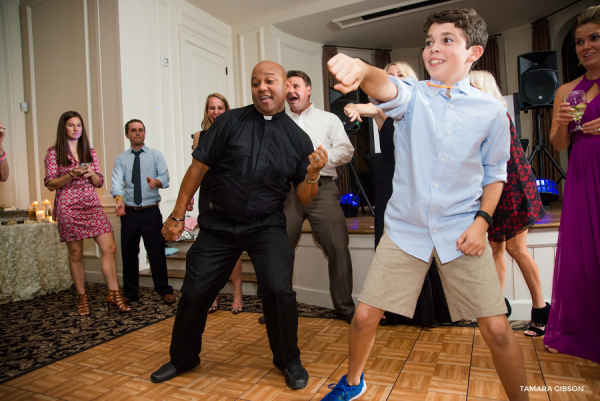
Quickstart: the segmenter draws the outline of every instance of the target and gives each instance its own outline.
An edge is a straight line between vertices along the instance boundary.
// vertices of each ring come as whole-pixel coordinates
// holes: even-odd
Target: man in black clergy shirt
[[[201,336],[205,328],[208,310],[217,295],[226,283],[236,262],[244,250],[250,255],[256,274],[258,285],[257,295],[262,299],[268,336],[275,366],[280,369],[288,386],[294,390],[307,386],[308,375],[300,361],[300,351],[297,345],[298,314],[295,294],[290,285],[294,254],[287,238],[284,205],[292,181],[295,186],[297,198],[301,204],[308,204],[317,194],[320,171],[328,162],[327,153],[321,146],[315,151],[309,136],[284,112],[286,73],[281,65],[268,61],[262,61],[253,68],[251,80],[253,105],[231,110],[219,116],[201,139],[193,154],[193,160],[183,180],[172,216],[167,221],[162,231],[168,241],[177,239],[184,228],[183,221],[186,207],[199,186],[205,173],[212,167],[215,178],[210,196],[211,210],[200,215],[198,223],[201,229],[198,238],[187,253],[185,278],[175,320],[170,351],[171,360],[150,376],[154,383],[164,382],[200,364]]]

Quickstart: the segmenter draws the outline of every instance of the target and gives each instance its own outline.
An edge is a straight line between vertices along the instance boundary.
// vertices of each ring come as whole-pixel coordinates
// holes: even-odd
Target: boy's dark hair
[[[306,86],[312,86],[311,84],[311,80],[310,78],[305,72],[297,70],[291,70],[287,72],[287,79],[288,79],[292,77],[298,77],[302,78]]]
[[[480,45],[485,50],[488,37],[487,26],[483,19],[476,13],[474,9],[448,9],[434,12],[429,15],[423,28],[426,35],[432,24],[436,23],[440,24],[447,23],[453,23],[455,27],[461,29],[465,36],[467,49],[473,46]]]
[[[128,129],[130,124],[136,122],[138,122],[142,124],[144,128],[144,132],[145,130],[145,126],[143,122],[141,120],[137,119],[130,119],[125,125],[125,134],[129,133],[128,132]]]

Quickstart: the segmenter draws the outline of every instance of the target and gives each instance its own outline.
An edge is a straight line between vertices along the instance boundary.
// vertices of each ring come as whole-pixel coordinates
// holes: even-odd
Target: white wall
[[[322,44],[312,42],[297,38],[287,34],[269,24],[262,25],[258,25],[237,33],[237,43],[234,62],[237,67],[236,76],[236,92],[241,105],[246,105],[252,103],[250,83],[251,71],[256,64],[263,60],[270,60],[281,64],[286,71],[292,69],[301,70],[308,74],[312,82],[312,91],[311,100],[315,107],[323,109],[324,105],[322,59]]]
[[[323,79],[322,62],[322,45],[320,44],[296,38],[285,33],[272,26],[272,32],[273,60],[283,66],[286,71],[293,69],[303,71],[311,78],[312,86],[311,101],[317,109],[324,109]]]
[[[424,73],[425,69],[422,57],[422,53],[423,49],[419,47],[419,48],[393,49],[391,55],[392,62],[401,61],[408,63],[418,75],[420,80],[424,79]]]
[[[161,210],[168,215],[172,211],[182,179],[191,161],[192,134],[201,128],[193,122],[202,120],[204,103],[207,93],[202,95],[202,103],[196,106],[196,116],[188,126],[184,126],[185,112],[185,103],[194,99],[183,99],[182,88],[185,84],[183,76],[186,39],[192,41],[207,49],[207,53],[220,55],[226,60],[228,71],[232,71],[232,47],[231,28],[183,0],[133,1],[119,0],[119,18],[123,119],[137,118],[144,121],[147,130],[146,143],[149,147],[160,150],[164,155],[171,175],[170,188],[161,191],[162,200]],[[226,90],[222,94],[235,105],[232,73],[228,74]],[[169,58],[168,67],[161,64],[162,54]],[[123,135],[123,149],[129,148],[129,143]],[[210,81],[211,77],[206,75],[205,80]]]
[[[8,182],[0,183],[0,205],[13,206],[23,209],[27,207],[34,198],[30,199],[28,182],[29,164],[23,156],[27,154],[25,115],[20,112],[19,103],[25,100],[23,80],[23,68],[20,25],[19,20],[19,0],[0,0],[0,120],[6,129],[6,136],[3,142],[3,147],[7,154],[7,159],[2,163],[8,163],[10,171]]]

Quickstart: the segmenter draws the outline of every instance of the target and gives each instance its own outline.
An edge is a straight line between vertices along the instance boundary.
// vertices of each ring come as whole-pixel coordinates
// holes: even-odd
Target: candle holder
[[[28,220],[35,222],[36,220],[36,207],[32,205],[31,204],[28,208]]]
[[[47,216],[45,216],[46,212],[43,208],[39,208],[38,206],[38,209],[36,211],[36,220],[39,224],[43,219]]]
[[[48,217],[52,217],[52,205],[50,201],[46,199],[42,202],[42,206],[44,210],[45,214],[45,218]]]

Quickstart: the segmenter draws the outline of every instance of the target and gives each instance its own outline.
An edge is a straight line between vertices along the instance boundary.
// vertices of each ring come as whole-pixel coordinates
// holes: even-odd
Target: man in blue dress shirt
[[[162,216],[158,206],[161,199],[158,188],[169,188],[169,173],[164,157],[160,151],[149,148],[144,144],[146,132],[142,121],[134,119],[125,124],[125,135],[130,141],[132,147],[117,156],[112,174],[112,195],[116,201],[116,214],[121,217],[121,248],[123,265],[124,297],[125,303],[139,301],[139,248],[140,238],[143,238],[150,264],[155,290],[167,304],[174,303],[173,289],[168,283],[168,279],[165,252],[165,241],[160,231],[162,227]]]

